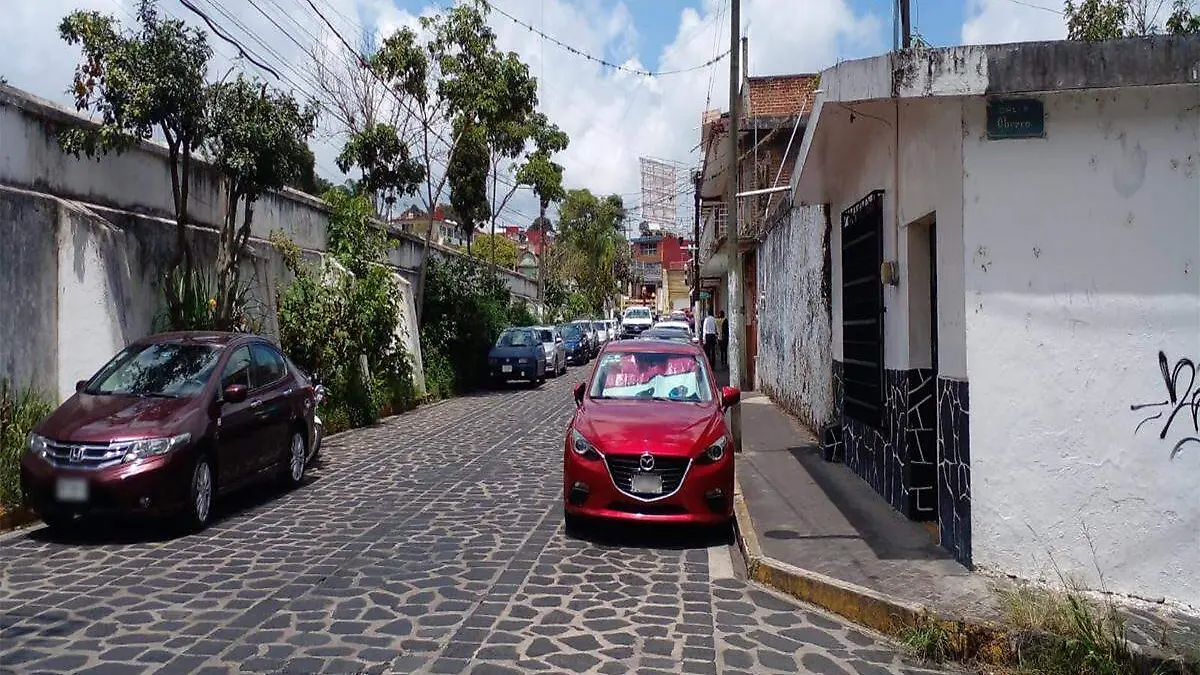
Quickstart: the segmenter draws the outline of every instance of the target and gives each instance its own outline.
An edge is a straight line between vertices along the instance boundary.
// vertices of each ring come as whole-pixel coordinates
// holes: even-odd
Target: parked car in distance
[[[694,342],[699,342],[699,339],[692,329],[691,325],[685,320],[668,319],[656,323],[651,327],[654,329],[680,331],[685,331],[689,335],[689,339]]]
[[[576,323],[569,323],[558,327],[563,337],[566,363],[570,365],[584,365],[590,361],[591,355],[590,337],[588,332],[584,330],[582,326]]]
[[[545,381],[547,370],[547,357],[541,341],[533,327],[510,327],[503,331],[489,352],[488,358],[490,378],[495,385],[514,380],[524,380],[535,386]]]
[[[600,355],[589,381],[579,383],[574,390],[577,409],[567,430],[564,447],[563,500],[568,527],[576,528],[581,518],[726,526],[732,518],[734,467],[731,436],[723,414],[741,398],[737,388],[718,386],[701,349],[693,344],[667,341],[635,340],[610,344]]]
[[[291,488],[299,485],[316,448],[314,425],[315,392],[311,381],[266,340],[253,335],[210,332],[177,332],[151,336],[130,344],[89,379],[77,382],[76,393],[33,429],[20,463],[20,480],[25,501],[52,528],[73,527],[92,515],[174,516],[191,529],[200,529],[210,521],[214,500],[240,487],[275,476]]]
[[[621,339],[634,338],[643,331],[651,327],[653,320],[650,309],[646,307],[638,306],[634,306],[625,310],[621,322]]]
[[[672,327],[663,327],[656,325],[642,332],[636,339],[641,340],[668,340],[686,343],[691,343],[696,341],[694,336],[690,331]]]
[[[535,329],[542,344],[546,357],[548,371],[556,377],[567,372],[566,356],[563,338],[558,327],[550,326],[537,326]]]
[[[602,346],[610,340],[611,336],[608,331],[608,326],[606,322],[601,320],[592,321],[592,327],[596,334],[598,344]]]
[[[599,336],[591,320],[589,319],[576,319],[573,323],[580,326],[581,330],[588,336],[588,359],[590,360],[598,354],[601,346],[599,340]]]

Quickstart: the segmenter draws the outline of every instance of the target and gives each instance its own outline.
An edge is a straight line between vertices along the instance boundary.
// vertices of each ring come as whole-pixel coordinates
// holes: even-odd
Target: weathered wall
[[[89,204],[169,219],[174,216],[169,169],[165,147],[146,141],[126,153],[106,155],[98,160],[78,159],[61,151],[54,134],[67,124],[79,124],[85,121],[77,115],[16,89],[0,84],[0,185],[27,189]],[[327,248],[328,207],[321,199],[287,188],[283,192],[264,195],[255,206],[252,236],[266,241],[274,230],[282,230],[302,248],[321,252]],[[217,227],[221,221],[225,199],[215,170],[198,161],[191,181],[190,216],[198,225]],[[390,253],[391,260],[412,283],[419,267],[422,239],[397,228],[390,233],[394,248]],[[514,272],[502,271],[509,289],[515,294],[530,300],[537,299],[537,281]],[[460,256],[459,252],[436,244],[433,249],[437,256]]]
[[[981,564],[1026,577],[1048,576],[1049,550],[1068,573],[1083,575],[1094,584],[1097,564],[1112,590],[1174,599],[1200,607],[1200,435],[1195,422],[1200,403],[1200,316],[1200,86],[1186,85],[1046,95],[1045,139],[986,141],[984,100],[970,99],[964,107],[964,197],[967,352],[973,411],[970,420],[975,559]]]
[[[768,233],[758,248],[758,286],[759,294],[757,387],[816,429],[821,429],[833,420],[831,300],[825,280],[826,228],[824,208],[797,206],[790,210],[790,216]]]

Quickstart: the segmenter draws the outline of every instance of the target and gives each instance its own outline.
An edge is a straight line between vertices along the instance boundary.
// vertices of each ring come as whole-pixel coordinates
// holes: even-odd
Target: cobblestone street
[[[223,504],[217,522],[201,534],[175,538],[154,528],[98,530],[82,541],[52,541],[41,527],[0,537],[0,671],[7,673],[159,673],[657,672],[670,673],[805,672],[869,675],[924,671],[903,661],[894,644],[741,581],[733,570],[728,542],[701,541],[668,532],[596,533],[584,540],[564,536],[559,496],[562,433],[573,406],[569,390],[578,370],[533,390],[520,387],[442,402],[329,440],[306,485],[287,495],[268,488]]]

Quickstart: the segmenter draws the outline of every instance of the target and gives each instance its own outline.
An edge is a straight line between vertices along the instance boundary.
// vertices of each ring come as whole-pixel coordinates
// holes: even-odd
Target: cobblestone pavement
[[[728,547],[661,530],[566,538],[558,499],[562,434],[571,409],[570,375],[533,390],[520,388],[442,402],[387,421],[380,426],[332,437],[306,485],[288,495],[262,489],[223,505],[218,522],[202,533],[178,538],[151,528],[99,528],[77,541],[54,541],[43,528],[0,537],[0,673],[350,673],[467,672],[680,673],[801,672],[869,675],[922,671],[901,661],[894,644],[743,582],[729,572]]]

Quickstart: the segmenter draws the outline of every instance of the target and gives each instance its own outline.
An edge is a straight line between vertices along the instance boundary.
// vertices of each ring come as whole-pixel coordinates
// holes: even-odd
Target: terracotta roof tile
[[[757,77],[748,77],[749,99],[749,109],[747,113],[753,118],[797,115],[810,112],[812,107],[820,76],[813,74],[800,74]]]

